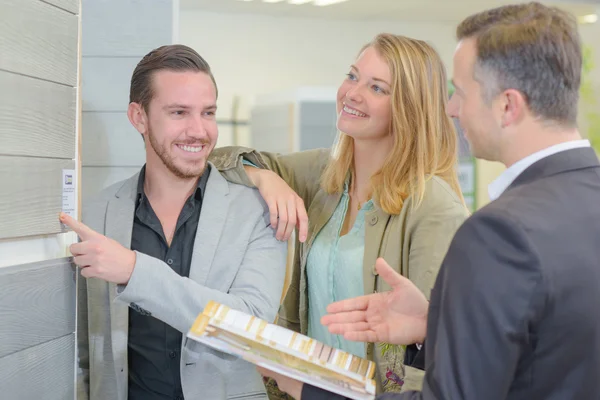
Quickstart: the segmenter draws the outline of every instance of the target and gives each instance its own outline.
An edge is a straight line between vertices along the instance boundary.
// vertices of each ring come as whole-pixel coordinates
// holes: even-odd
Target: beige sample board
[[[79,132],[81,107],[79,99],[80,61],[80,0],[0,0],[0,271],[0,399],[74,399],[76,376],[76,279],[75,268],[68,253],[68,247],[77,237],[58,222],[58,213],[64,210],[79,219],[80,192]]]

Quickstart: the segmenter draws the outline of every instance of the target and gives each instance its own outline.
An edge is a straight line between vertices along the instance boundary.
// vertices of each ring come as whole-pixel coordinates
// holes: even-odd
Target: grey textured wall
[[[0,188],[0,240],[5,250],[0,253],[0,260],[4,266],[0,270],[0,399],[73,399],[75,383],[75,306],[76,302],[74,268],[68,258],[50,259],[45,252],[35,255],[41,262],[15,265],[8,249],[26,241],[54,237],[64,231],[57,219],[63,205],[63,169],[76,169],[78,71],[79,67],[79,0],[0,0]],[[25,246],[23,251],[32,250]]]
[[[143,142],[139,134],[129,123],[126,113],[129,100],[129,86],[132,73],[137,63],[151,50],[162,45],[173,43],[173,31],[176,30],[178,2],[174,0],[82,0],[82,190],[83,202],[105,187],[115,182],[129,177],[137,172],[144,163],[145,155]]]

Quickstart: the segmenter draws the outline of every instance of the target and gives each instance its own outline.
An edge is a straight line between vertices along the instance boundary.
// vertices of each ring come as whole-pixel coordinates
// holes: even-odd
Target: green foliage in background
[[[591,73],[594,68],[593,55],[592,49],[588,46],[584,46],[583,51],[583,57],[582,80],[580,91],[581,103],[582,110],[585,123],[586,132],[582,132],[590,141],[594,149],[600,153],[600,113],[598,110],[598,102],[591,77]]]

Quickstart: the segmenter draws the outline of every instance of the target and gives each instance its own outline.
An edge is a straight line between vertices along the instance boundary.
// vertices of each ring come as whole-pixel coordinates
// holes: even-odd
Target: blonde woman
[[[243,148],[221,148],[214,151],[211,160],[230,180],[258,187],[269,206],[278,239],[287,239],[296,223],[300,222],[292,281],[280,310],[278,323],[333,346],[376,361],[378,366],[378,392],[421,388],[422,372],[402,365],[404,356],[402,348],[383,344],[351,342],[331,333],[319,322],[330,302],[389,289],[376,275],[374,267],[377,257],[382,257],[394,268],[412,281],[428,297],[453,234],[468,215],[460,190],[456,174],[457,154],[457,138],[453,123],[444,111],[448,96],[445,69],[436,51],[425,42],[397,35],[381,34],[361,50],[338,91],[337,104],[339,134],[333,151],[315,150],[285,155],[259,153]],[[306,230],[304,209],[310,222]],[[277,397],[274,392],[270,387],[271,398]]]

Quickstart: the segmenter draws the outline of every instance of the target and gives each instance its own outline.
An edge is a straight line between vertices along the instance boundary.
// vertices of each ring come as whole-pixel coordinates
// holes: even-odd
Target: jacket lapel
[[[202,207],[195,239],[189,277],[193,280],[203,285],[205,284],[211,268],[216,251],[226,219],[230,203],[229,192],[229,185],[216,168],[211,163],[211,169],[202,202]]]
[[[375,205],[374,209],[365,214],[365,242],[363,264],[363,271],[364,293],[369,294],[373,293],[375,286],[375,275],[376,277],[375,263],[380,254],[381,246],[386,227],[391,216]]]
[[[116,194],[108,203],[105,224],[105,236],[106,236],[118,242],[123,246],[129,249],[131,246],[131,240],[135,207],[135,195],[139,174],[137,174],[126,181]],[[111,327],[112,350],[116,375],[119,380],[123,374],[119,366],[127,365],[127,360],[120,359],[127,356],[128,332],[128,305],[121,302],[114,301],[117,295],[117,285],[113,283],[109,283],[109,299]],[[123,387],[127,382],[119,382],[119,387]]]
[[[530,183],[536,180],[553,175],[574,170],[586,168],[596,167],[600,166],[597,155],[591,147],[584,147],[564,151],[551,155],[536,162],[522,172],[512,183],[507,190],[511,189],[524,184]]]

